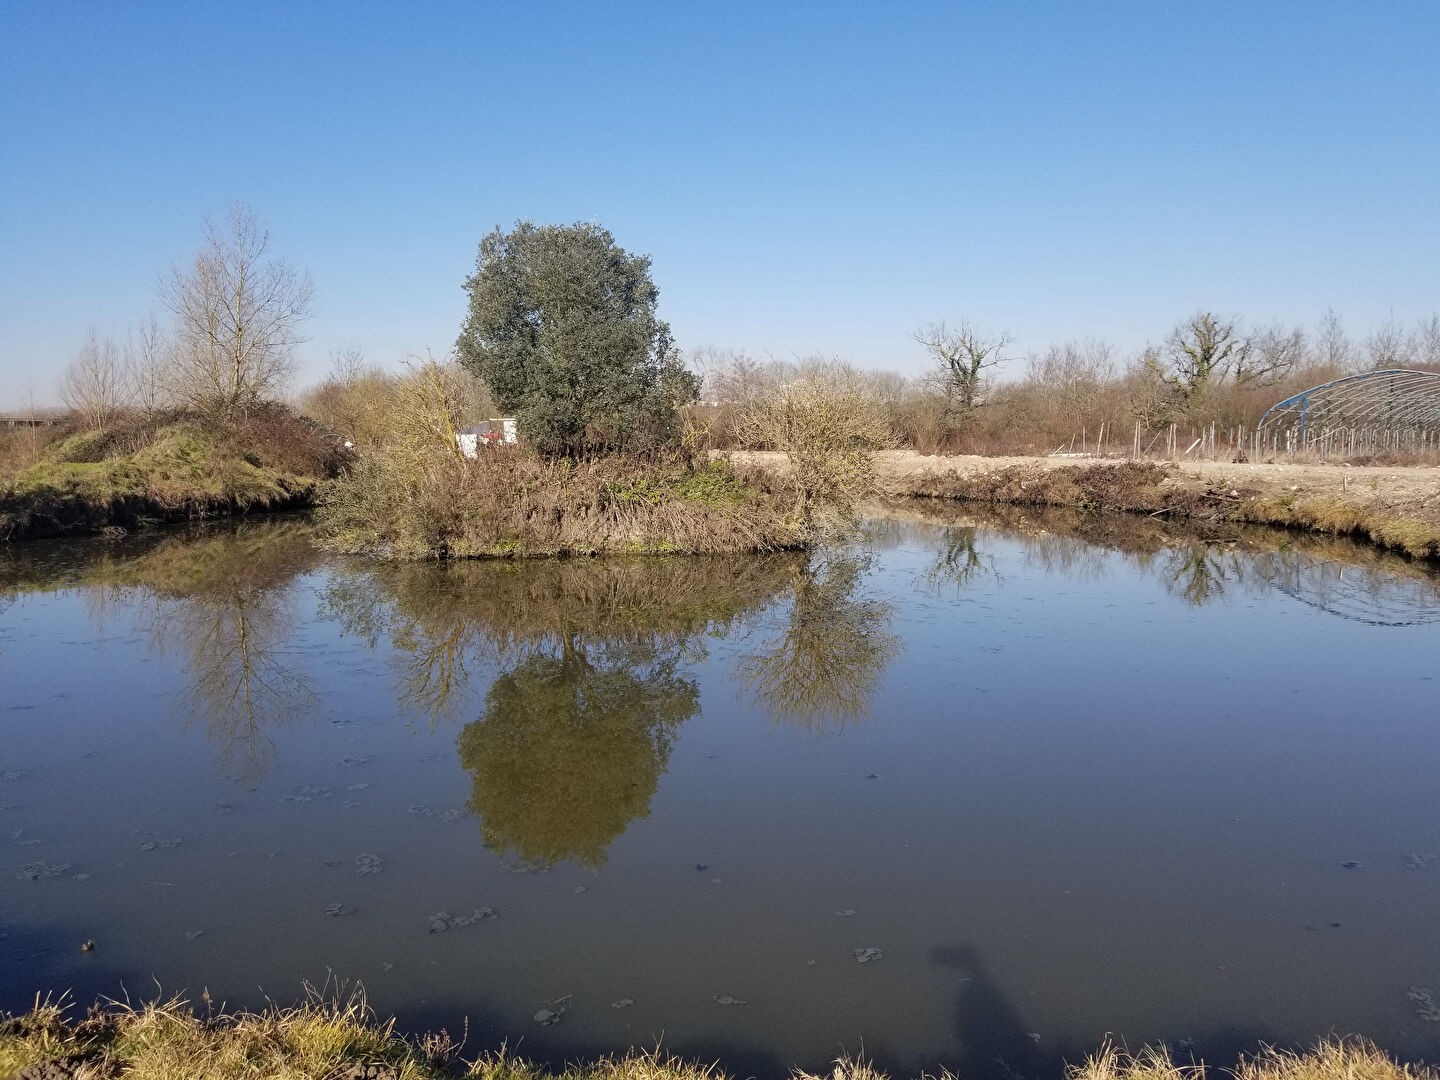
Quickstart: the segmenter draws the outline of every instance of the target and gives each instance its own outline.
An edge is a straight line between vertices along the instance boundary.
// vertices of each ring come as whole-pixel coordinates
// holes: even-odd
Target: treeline
[[[1161,342],[1126,358],[1104,340],[1069,341],[1026,355],[1014,349],[1009,335],[984,333],[968,323],[927,325],[913,336],[929,353],[929,369],[917,376],[858,367],[832,358],[761,359],[733,350],[701,349],[690,360],[704,378],[695,418],[709,446],[726,449],[743,443],[737,420],[750,402],[773,397],[784,388],[804,381],[845,382],[882,410],[897,443],[922,453],[1043,454],[1085,436],[1092,442],[1103,427],[1115,441],[1128,444],[1138,425],[1146,439],[1174,423],[1184,428],[1253,426],[1271,405],[1295,392],[1329,380],[1370,370],[1408,368],[1440,372],[1440,314],[1407,327],[1393,320],[1361,339],[1349,335],[1339,314],[1329,310],[1313,325],[1253,324],[1201,310],[1172,328]]]

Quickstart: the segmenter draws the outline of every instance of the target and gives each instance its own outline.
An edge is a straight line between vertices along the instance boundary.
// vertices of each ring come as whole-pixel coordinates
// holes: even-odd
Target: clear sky
[[[381,363],[454,343],[479,236],[499,224],[599,220],[626,249],[651,254],[662,307],[682,346],[732,346],[781,356],[818,352],[915,372],[924,360],[909,332],[928,320],[961,319],[1013,334],[1022,352],[1070,337],[1097,336],[1132,351],[1199,306],[1261,320],[1311,321],[1333,306],[1357,337],[1392,315],[1408,323],[1440,307],[1440,0],[1339,3],[746,3],[77,3],[0,0],[0,407],[32,389],[43,400],[90,327],[117,336],[154,309],[157,275],[194,253],[204,218],[241,199],[271,226],[276,251],[311,274],[318,292],[304,372],[318,378],[333,347],[353,344]]]

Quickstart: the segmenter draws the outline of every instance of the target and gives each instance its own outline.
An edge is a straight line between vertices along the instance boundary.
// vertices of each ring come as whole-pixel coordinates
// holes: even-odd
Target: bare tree
[[[1065,423],[1081,422],[1093,416],[1102,395],[1116,377],[1112,346],[1105,341],[1088,340],[1049,346],[1042,354],[1030,356],[1027,365],[1026,382],[1045,399],[1052,402],[1055,416]]]
[[[1410,349],[1413,363],[1440,371],[1440,314],[1433,313],[1426,319],[1420,320],[1411,336]]]
[[[185,403],[213,414],[228,415],[279,393],[294,373],[296,346],[306,340],[301,331],[309,316],[314,294],[312,280],[282,260],[265,258],[270,244],[269,232],[242,203],[234,205],[221,225],[207,220],[203,244],[188,270],[175,269],[162,287],[162,300],[175,317],[176,352],[172,369],[175,394]]]
[[[1356,363],[1355,348],[1345,329],[1341,318],[1333,309],[1327,308],[1316,327],[1314,353],[1315,362],[1337,374],[1353,369]]]
[[[1207,311],[1199,311],[1171,330],[1160,353],[1146,357],[1146,366],[1187,405],[1195,403],[1221,382],[1234,366],[1246,364],[1249,345],[1235,321],[1226,321]]]
[[[1367,336],[1365,343],[1365,354],[1370,368],[1378,370],[1408,367],[1411,361],[1410,344],[1402,327],[1393,316]]]
[[[128,403],[145,412],[155,412],[170,400],[170,368],[173,358],[172,345],[158,321],[153,314],[128,334],[123,357],[123,375]]]
[[[982,334],[963,320],[956,328],[950,328],[943,322],[929,324],[914,333],[913,338],[927,349],[936,365],[935,379],[947,403],[947,412],[951,426],[962,426],[983,402],[986,371],[1011,358],[1003,354],[1013,340],[1007,332],[994,337]]]
[[[92,430],[102,430],[112,422],[125,404],[124,372],[119,353],[111,339],[99,340],[92,328],[84,345],[62,372],[59,389],[61,400],[83,426]]]
[[[1298,367],[1302,366],[1307,356],[1307,346],[1303,327],[1286,328],[1278,322],[1258,331],[1251,339],[1248,348],[1240,351],[1233,364],[1233,379],[1239,385],[1268,386],[1282,380]]]

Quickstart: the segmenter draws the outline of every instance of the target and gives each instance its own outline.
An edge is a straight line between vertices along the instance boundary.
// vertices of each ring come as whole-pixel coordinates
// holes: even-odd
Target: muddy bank
[[[886,495],[980,501],[989,503],[1105,509],[1210,523],[1263,524],[1323,534],[1353,536],[1416,558],[1440,559],[1440,468],[1375,466],[1135,462],[1126,460],[1077,462],[1073,459],[962,456],[929,458],[907,450],[877,454],[879,480]],[[783,461],[775,454],[735,455],[767,468],[783,469]]]

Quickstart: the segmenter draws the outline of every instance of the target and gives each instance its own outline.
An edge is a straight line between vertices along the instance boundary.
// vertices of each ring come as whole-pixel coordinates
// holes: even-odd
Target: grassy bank
[[[503,1051],[465,1060],[462,1047],[444,1032],[407,1040],[399,1036],[390,1022],[378,1021],[357,998],[343,1003],[314,1002],[300,1007],[199,1017],[181,1000],[132,1008],[112,1005],[93,1007],[83,1020],[71,1021],[60,1007],[44,1002],[29,1013],[0,1022],[0,1078],[19,1080],[178,1080],[436,1080],[460,1076],[482,1080],[725,1080],[719,1066],[687,1062],[655,1052],[633,1051],[551,1072]],[[1430,1067],[1400,1064],[1369,1043],[1356,1040],[1327,1040],[1311,1051],[1299,1054],[1266,1049],[1225,1069],[1175,1061],[1162,1049],[1131,1055],[1108,1044],[1066,1072],[1069,1080],[1206,1080],[1213,1073],[1229,1074],[1237,1080],[1440,1080]],[[829,1080],[883,1080],[885,1075],[861,1060],[841,1060],[824,1076]],[[798,1069],[789,1074],[797,1080],[821,1080]],[[930,1076],[943,1080],[953,1075],[941,1069]]]
[[[299,507],[310,504],[322,479],[334,474],[343,462],[344,452],[312,423],[279,405],[231,420],[217,421],[179,412],[120,421],[103,431],[72,434],[48,445],[34,463],[0,478],[0,541],[117,529],[131,530],[146,525]]]
[[[564,556],[615,554],[728,554],[786,550],[804,546],[809,540],[806,523],[794,511],[794,503],[759,475],[743,476],[724,461],[694,462],[680,454],[664,460],[607,455],[588,460],[548,459],[519,447],[488,448],[473,460],[427,448],[415,453],[397,445],[366,456],[345,476],[327,486],[321,496],[317,518],[327,547],[337,551],[395,559]]]
[[[1431,481],[1432,493],[1403,507],[1357,492],[1355,496],[1308,490],[1303,484],[1282,485],[1263,481],[1237,466],[1231,474],[1191,474],[1174,466],[1150,462],[1122,461],[1065,466],[996,463],[993,468],[904,476],[894,487],[896,494],[998,503],[1114,510],[1205,522],[1270,525],[1322,534],[1357,537],[1416,558],[1440,559],[1440,477]]]

